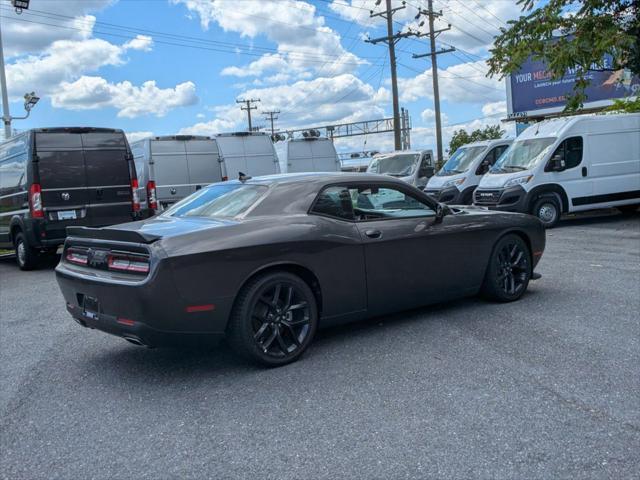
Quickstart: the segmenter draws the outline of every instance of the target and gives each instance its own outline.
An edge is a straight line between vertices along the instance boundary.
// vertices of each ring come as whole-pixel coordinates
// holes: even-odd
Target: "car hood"
[[[461,178],[465,178],[466,172],[455,174],[450,175],[442,176],[435,175],[431,177],[428,182],[426,188],[441,188],[445,183],[456,180]]]

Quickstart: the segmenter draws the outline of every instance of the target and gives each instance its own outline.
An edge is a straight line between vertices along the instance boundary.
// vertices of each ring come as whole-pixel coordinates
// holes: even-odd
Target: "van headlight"
[[[522,185],[528,183],[533,177],[533,175],[526,175],[528,176],[524,176],[515,178],[509,180],[505,183],[504,188],[506,188],[518,185]]]
[[[463,184],[466,179],[466,177],[465,177],[457,179],[448,181],[443,184],[441,188],[446,188],[454,186],[458,186],[462,184]]]

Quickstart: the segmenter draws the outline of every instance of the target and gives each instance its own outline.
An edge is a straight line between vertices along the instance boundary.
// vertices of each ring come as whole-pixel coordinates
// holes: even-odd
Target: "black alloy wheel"
[[[529,249],[521,237],[511,234],[500,239],[494,248],[483,286],[483,292],[491,299],[504,302],[518,300],[526,290],[531,276],[531,264]]]
[[[310,343],[317,328],[317,309],[314,294],[306,283],[298,277],[286,272],[277,272],[256,278],[243,288],[236,302],[227,331],[228,339],[238,352],[253,361],[266,366],[279,366],[292,362],[300,356]]]
[[[303,293],[293,283],[279,282],[263,290],[254,305],[251,317],[255,341],[264,354],[277,358],[285,357],[294,353],[304,342],[311,329],[311,322],[310,305]]]

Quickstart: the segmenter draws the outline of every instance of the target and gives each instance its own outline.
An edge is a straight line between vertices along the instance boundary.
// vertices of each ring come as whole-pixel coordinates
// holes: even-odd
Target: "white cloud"
[[[101,77],[83,76],[74,82],[63,82],[51,97],[53,106],[76,110],[85,110],[109,107],[118,109],[118,117],[132,118],[145,115],[165,116],[171,109],[195,104],[198,100],[195,90],[195,85],[191,82],[186,82],[179,84],[174,88],[158,88],[155,81],[148,81],[137,87],[128,81],[116,83],[111,83]]]
[[[200,122],[188,127],[183,128],[177,133],[183,135],[205,135],[210,136],[218,133],[230,131],[238,128],[237,122],[233,120],[227,120],[218,118],[207,122]]]
[[[430,124],[435,125],[435,110],[428,108],[421,113],[421,118],[425,124],[430,125]],[[441,120],[442,124],[446,124],[448,121],[448,117],[446,113],[441,112]]]
[[[316,7],[308,2],[293,0],[285,2],[254,0],[242,0],[242,8],[238,8],[237,0],[170,0],[175,4],[184,4],[189,11],[197,14],[204,29],[208,28],[211,22],[216,22],[226,31],[238,32],[242,37],[253,39],[260,35],[277,44],[278,55],[266,54],[259,60],[242,67],[231,66],[224,69],[223,74],[243,77],[261,75],[265,70],[289,74],[291,78],[300,79],[299,73],[306,70],[335,74],[339,74],[353,71],[357,66],[366,62],[343,48],[340,35],[325,24],[324,17],[317,14]]]
[[[145,35],[137,35],[135,38],[127,42],[123,45],[123,49],[126,50],[132,49],[133,50],[138,50],[147,52],[152,50],[153,42],[152,37]]]
[[[485,77],[483,73],[486,69],[485,61],[478,61],[458,64],[439,70],[438,75],[441,99],[453,102],[479,103],[494,102],[505,98],[504,81]],[[431,68],[415,76],[416,77],[400,78],[398,80],[401,101],[409,102],[424,98],[433,98],[432,87]]]
[[[131,143],[153,136],[153,132],[149,131],[136,131],[132,132],[125,132],[125,134],[129,143]]]
[[[482,106],[482,111],[483,115],[488,116],[496,116],[502,114],[506,115],[507,111],[507,106],[506,101],[502,101],[487,103]]]
[[[41,51],[55,41],[60,40],[81,40],[90,38],[96,18],[88,13],[102,10],[117,0],[56,0],[38,1],[34,0],[30,3],[32,8],[59,16],[45,19],[27,10],[20,16],[16,15],[7,1],[3,8],[2,31],[5,57],[9,58],[19,55],[37,52]]]
[[[389,93],[384,87],[378,90],[349,73],[329,78],[322,77],[309,80],[301,80],[289,85],[283,85],[245,90],[240,96],[250,98],[262,98],[263,102],[258,106],[262,110],[277,110],[281,111],[277,124],[277,128],[294,128],[316,126],[333,123],[344,123],[385,117],[385,107],[389,100]],[[235,103],[216,107],[213,110],[216,115],[215,119],[209,122],[202,122],[184,129],[184,133],[204,133],[209,134],[246,128],[246,113],[241,111]]]

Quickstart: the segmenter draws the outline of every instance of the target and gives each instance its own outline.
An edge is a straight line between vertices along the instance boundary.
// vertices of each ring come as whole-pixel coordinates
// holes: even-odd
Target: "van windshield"
[[[546,155],[556,140],[553,136],[546,138],[540,138],[515,141],[511,146],[496,162],[489,172],[493,173],[510,173],[515,171],[526,170],[531,168]]]
[[[259,198],[266,192],[267,187],[263,185],[230,184],[222,185],[217,184],[200,190],[177,203],[167,210],[164,215],[175,217],[234,217],[243,213],[256,203]]]
[[[461,147],[457,149],[440,170],[437,174],[439,176],[454,175],[452,174],[462,173],[468,169],[475,158],[486,149],[486,146],[476,146],[474,147]]]
[[[421,155],[413,153],[411,154],[399,154],[391,155],[375,158],[370,164],[366,172],[373,173],[385,174],[393,176],[408,176],[413,174],[417,166],[418,160]]]

